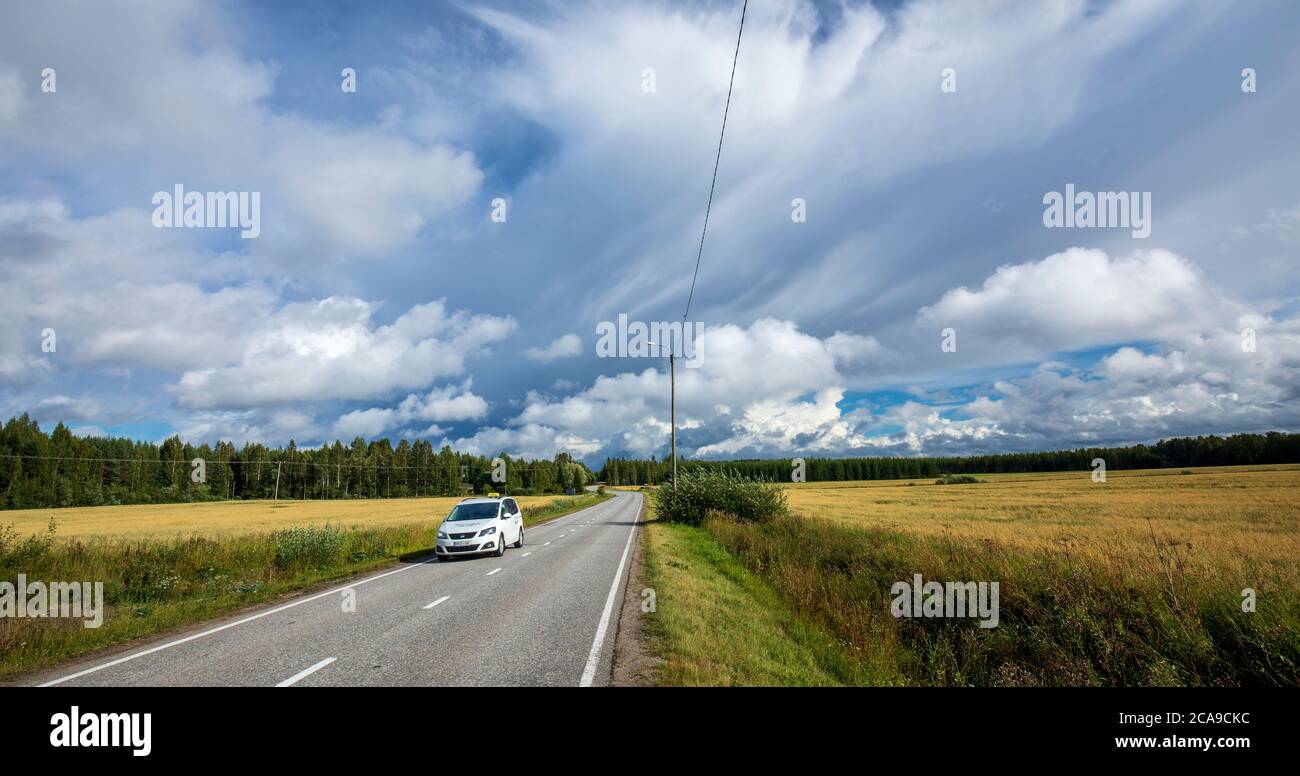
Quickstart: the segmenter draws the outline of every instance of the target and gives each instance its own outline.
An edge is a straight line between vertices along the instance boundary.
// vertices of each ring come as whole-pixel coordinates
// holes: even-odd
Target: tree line
[[[60,423],[48,435],[25,413],[0,427],[0,509],[9,509],[249,499],[329,499],[452,496],[497,492],[518,495],[561,494],[570,489],[578,491],[596,478],[589,468],[566,453],[535,461],[499,456],[503,464],[495,473],[492,458],[456,452],[446,445],[437,451],[427,440],[365,440],[359,436],[346,446],[339,441],[311,449],[300,448],[292,440],[283,448],[248,443],[240,449],[225,441],[195,446],[174,436],[158,444],[113,437],[78,437]],[[191,465],[202,458],[201,468]]]
[[[1091,470],[1093,459],[1102,458],[1108,470],[1263,464],[1300,463],[1300,434],[1271,432],[1264,434],[1238,434],[1226,437],[1212,436],[1171,438],[1152,445],[1083,448],[1057,451],[937,457],[804,458],[804,481],[832,481],[933,478],[945,474],[974,474]],[[670,460],[607,458],[597,477],[611,485],[658,484],[671,479],[672,466]],[[685,468],[726,469],[745,476],[781,482],[791,482],[794,458],[720,461],[678,460],[679,472]]]

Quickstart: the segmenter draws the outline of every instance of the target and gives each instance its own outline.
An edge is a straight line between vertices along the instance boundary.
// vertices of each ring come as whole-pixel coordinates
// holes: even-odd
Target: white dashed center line
[[[315,672],[336,661],[337,657],[329,657],[309,667],[287,679],[277,684],[276,687],[287,687],[292,685]]]
[[[426,605],[422,608],[426,610],[431,609],[444,602],[449,599],[450,596],[444,596]]]
[[[530,552],[526,552],[521,555],[521,557],[527,557],[531,554],[531,550]]]
[[[491,576],[497,573],[503,569],[499,567],[487,573],[486,576]]]

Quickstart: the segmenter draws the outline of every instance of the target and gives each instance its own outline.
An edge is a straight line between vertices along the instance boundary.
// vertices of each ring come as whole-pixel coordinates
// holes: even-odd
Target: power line
[[[733,63],[718,146],[703,228],[688,300],[682,320],[688,319],[699,270],[712,201],[716,185],[716,181],[730,101],[734,84],[734,79],[747,7],[747,0],[745,0],[742,10]]]

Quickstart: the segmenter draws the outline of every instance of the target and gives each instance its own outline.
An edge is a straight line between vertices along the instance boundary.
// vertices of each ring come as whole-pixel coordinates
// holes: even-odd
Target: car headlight
[[[488,536],[492,535],[496,533],[496,527],[489,527],[483,530],[477,535],[480,537]]]
[[[442,539],[448,539],[449,537],[447,533],[440,528],[437,534],[437,538]]]

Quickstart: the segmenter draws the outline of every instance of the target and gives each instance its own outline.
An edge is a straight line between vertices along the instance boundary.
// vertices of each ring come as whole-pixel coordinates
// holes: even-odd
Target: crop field
[[[849,526],[878,528],[957,542],[990,541],[1021,549],[1054,551],[1104,565],[1145,566],[1153,570],[1161,567],[1157,545],[1177,553],[1185,572],[1236,574],[1244,580],[1256,569],[1300,591],[1300,466],[1170,469],[1109,472],[1104,483],[1093,483],[1089,472],[981,475],[977,484],[935,486],[933,480],[809,483],[786,486],[793,513]]]
[[[11,525],[20,535],[33,535],[45,532],[51,520],[55,521],[58,538],[86,539],[93,538],[172,539],[198,536],[212,538],[268,532],[292,526],[334,526],[374,528],[393,527],[430,520],[441,520],[460,499],[456,497],[437,498],[282,501],[237,501],[0,511],[0,525]],[[548,504],[562,497],[554,496],[524,496],[516,499],[525,510]]]
[[[788,677],[768,666],[729,662],[724,673],[693,645],[744,643],[743,623],[729,629],[725,617],[694,624],[671,606],[675,598],[708,597],[697,590],[714,570],[717,595],[744,596],[773,618],[792,617],[786,641],[770,649],[799,656],[799,683],[938,685],[1093,685],[1300,686],[1300,465],[1111,471],[1104,482],[1093,482],[1089,472],[979,475],[976,482],[939,485],[934,480],[801,483],[784,485],[789,512],[764,521],[714,514],[699,527],[681,524],[652,527],[662,536],[650,544],[651,577],[667,589],[658,591],[664,621],[652,628],[667,659],[663,675],[670,682],[743,684],[787,683]],[[911,581],[916,573],[929,582],[1000,584],[1000,619],[987,629],[969,617],[902,616],[892,610],[894,584]],[[728,567],[733,561],[776,594],[781,612],[764,593]],[[682,570],[673,565],[694,547],[693,579],[673,582]],[[728,559],[708,561],[715,545]],[[666,555],[658,546],[677,547]]]

